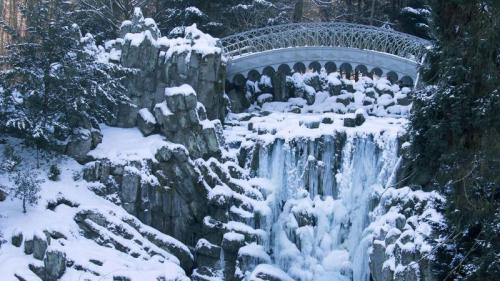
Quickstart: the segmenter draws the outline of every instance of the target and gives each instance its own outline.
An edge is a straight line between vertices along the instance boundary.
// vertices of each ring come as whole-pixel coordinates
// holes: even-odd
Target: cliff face
[[[127,79],[126,83],[129,90],[129,96],[135,107],[126,106],[117,110],[117,116],[116,125],[122,127],[132,127],[136,125],[138,111],[143,108],[153,111],[156,104],[162,102],[164,98],[165,88],[180,86],[184,84],[191,85],[197,94],[197,98],[205,108],[208,119],[224,119],[227,103],[224,95],[225,63],[216,39],[198,30],[195,25],[186,29],[184,38],[169,39],[161,36],[159,29],[152,18],[144,18],[140,9],[136,9],[131,21],[123,21],[120,30],[120,38],[110,41],[106,45],[110,61],[119,63],[126,67],[135,69],[136,73]]]

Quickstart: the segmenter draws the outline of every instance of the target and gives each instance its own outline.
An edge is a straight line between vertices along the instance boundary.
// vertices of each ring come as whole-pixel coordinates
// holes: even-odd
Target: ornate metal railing
[[[384,28],[349,23],[335,22],[327,23],[300,23],[271,26],[232,35],[221,39],[221,43],[225,54],[230,60],[238,57],[261,52],[279,49],[297,47],[339,47],[363,49],[390,54],[401,57],[420,63],[426,52],[426,48],[431,45],[429,41],[403,33]]]

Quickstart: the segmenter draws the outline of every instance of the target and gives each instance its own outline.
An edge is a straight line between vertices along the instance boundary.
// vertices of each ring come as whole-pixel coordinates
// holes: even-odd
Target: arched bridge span
[[[297,63],[301,63],[312,70],[316,64],[334,71],[344,70],[349,73],[356,71],[366,75],[374,72],[379,76],[383,75],[398,79],[405,78],[413,81],[417,79],[418,67],[423,60],[430,42],[417,37],[384,28],[349,23],[332,22],[328,23],[299,23],[266,27],[237,34],[221,39],[224,53],[229,60],[227,78],[232,82],[236,75],[247,77],[251,71],[256,71],[262,73],[264,69],[271,67],[276,71],[286,65],[292,69],[297,70]]]

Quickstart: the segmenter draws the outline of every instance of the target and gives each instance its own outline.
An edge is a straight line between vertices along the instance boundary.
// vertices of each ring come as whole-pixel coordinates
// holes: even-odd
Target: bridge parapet
[[[266,67],[271,67],[276,70],[285,64],[292,68],[298,62],[308,65],[312,63],[325,65],[330,64],[337,65],[341,71],[343,65],[363,75],[370,74],[374,72],[379,76],[396,76],[407,80],[418,81],[418,68],[422,62],[431,43],[423,39],[389,29],[350,23],[331,22],[329,23],[301,23],[272,26],[240,33],[221,39],[224,55],[229,59],[227,78],[231,83],[238,74],[246,77],[252,71],[262,72]]]
[[[430,42],[420,38],[396,31],[378,27],[357,24],[337,22],[329,22],[327,23],[299,23],[273,26],[252,30],[227,37],[221,40],[225,55],[231,60],[256,53],[280,49],[302,47],[324,47],[351,48],[374,51],[388,54],[407,59],[416,63],[420,63],[425,55],[427,47],[430,46]]]

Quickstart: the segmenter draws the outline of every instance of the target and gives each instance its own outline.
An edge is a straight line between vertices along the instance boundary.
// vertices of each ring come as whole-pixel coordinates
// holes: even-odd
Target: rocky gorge
[[[261,77],[238,86],[228,83],[227,96],[225,73],[226,61],[217,40],[193,27],[186,28],[184,38],[162,38],[154,20],[147,18],[137,9],[132,19],[121,24],[120,38],[108,42],[100,49],[102,60],[135,69],[127,81],[130,102],[116,108],[116,119],[106,125],[88,127],[68,149],[67,153],[84,165],[75,177],[89,190],[112,206],[120,206],[127,213],[121,213],[110,207],[102,209],[87,207],[76,198],[62,197],[48,205],[48,209],[67,208],[72,210],[71,219],[77,232],[101,246],[112,249],[146,263],[168,264],[167,273],[158,273],[153,280],[222,280],[313,281],[332,280],[351,281],[432,280],[432,248],[440,239],[436,232],[442,220],[439,210],[443,200],[438,194],[412,190],[399,184],[407,172],[402,168],[407,160],[406,117],[411,107],[411,88],[394,84],[383,78],[377,80],[367,77],[354,82],[338,73],[296,73],[286,77]],[[38,260],[28,268],[43,280],[56,280],[73,272],[85,272],[91,276],[104,276],[105,272],[97,270],[106,260],[94,259],[88,266],[66,252],[71,239],[68,231],[48,231],[25,237],[17,233],[11,237],[11,244]],[[111,274],[113,280],[141,280],[140,272]],[[107,152],[117,145],[114,157]],[[127,151],[120,150],[122,143],[127,143]]]

